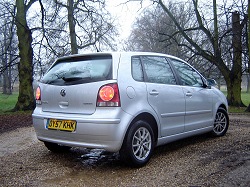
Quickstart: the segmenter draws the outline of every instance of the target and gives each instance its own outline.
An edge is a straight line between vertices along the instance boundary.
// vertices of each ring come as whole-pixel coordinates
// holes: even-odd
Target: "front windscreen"
[[[110,56],[87,56],[83,57],[74,57],[60,60],[55,63],[45,75],[42,80],[42,83],[48,84],[59,85],[70,85],[87,83],[101,81],[108,80],[112,79],[112,57]]]

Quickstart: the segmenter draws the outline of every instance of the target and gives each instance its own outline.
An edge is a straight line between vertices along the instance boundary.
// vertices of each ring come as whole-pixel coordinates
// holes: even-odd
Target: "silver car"
[[[196,70],[181,59],[168,55],[155,53],[129,52],[114,52],[110,53],[91,53],[64,57],[57,60],[43,77],[36,92],[36,107],[33,113],[33,122],[38,139],[44,142],[45,146],[51,151],[56,152],[64,151],[76,146],[103,149],[110,152],[119,152],[122,160],[129,164],[139,167],[145,165],[149,160],[155,147],[164,144],[191,136],[209,132],[215,136],[223,136],[227,131],[229,124],[227,100],[224,95],[216,88],[208,84],[207,80]]]

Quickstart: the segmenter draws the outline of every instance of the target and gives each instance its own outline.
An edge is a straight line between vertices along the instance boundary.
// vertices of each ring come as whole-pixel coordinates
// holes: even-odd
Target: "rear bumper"
[[[64,145],[73,146],[77,146],[89,148],[97,148],[104,149],[111,152],[116,152],[120,150],[126,131],[131,120],[132,116],[126,113],[120,108],[103,108],[97,109],[95,113],[91,115],[70,114],[58,113],[43,112],[38,106],[34,111],[32,115],[33,119],[33,123],[36,133],[38,140],[56,143]],[[55,130],[48,130],[46,126],[47,120],[52,118],[53,119],[76,120],[77,124],[76,131],[72,132],[59,131]],[[107,114],[104,117],[103,114]]]

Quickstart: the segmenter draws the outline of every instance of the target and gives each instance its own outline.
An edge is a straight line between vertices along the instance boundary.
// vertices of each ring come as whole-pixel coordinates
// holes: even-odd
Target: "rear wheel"
[[[221,108],[219,108],[217,112],[215,117],[214,126],[212,131],[212,135],[215,136],[221,136],[225,135],[226,131],[227,132],[229,125],[229,118],[227,113],[225,109]]]
[[[133,166],[140,167],[146,164],[149,160],[152,154],[155,144],[153,131],[151,127],[147,122],[139,120],[133,124],[127,133],[120,151],[120,156],[122,160],[128,164]]]
[[[44,142],[44,143],[48,150],[50,150],[52,152],[58,153],[67,152],[71,147],[59,145],[59,144],[48,142]]]

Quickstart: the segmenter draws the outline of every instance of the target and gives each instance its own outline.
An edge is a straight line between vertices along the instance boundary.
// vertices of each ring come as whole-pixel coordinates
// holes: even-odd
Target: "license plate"
[[[55,130],[68,131],[72,132],[75,131],[76,127],[76,123],[77,124],[75,120],[63,120],[53,119],[49,119],[47,122],[47,128],[50,129]]]

